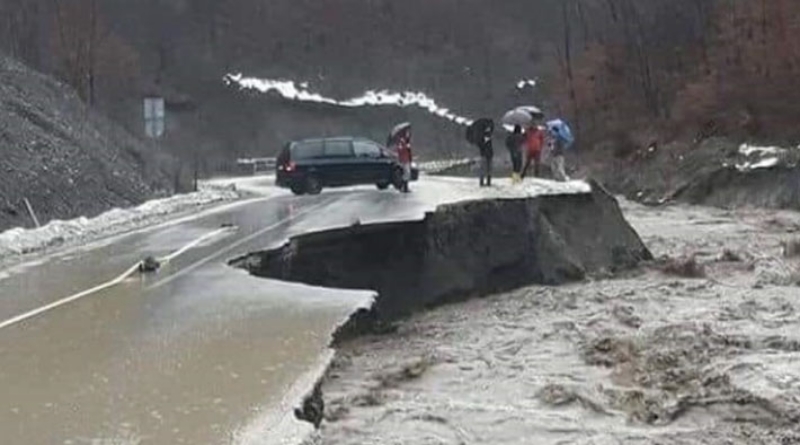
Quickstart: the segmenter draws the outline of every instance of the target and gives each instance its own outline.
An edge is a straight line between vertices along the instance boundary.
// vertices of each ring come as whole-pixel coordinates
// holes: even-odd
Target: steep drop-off
[[[594,182],[591,194],[544,196],[527,199],[475,201],[443,206],[425,216],[424,220],[372,225],[362,225],[299,236],[278,249],[255,253],[234,263],[259,276],[329,287],[376,290],[378,294],[371,320],[388,321],[431,305],[508,290],[531,284],[560,284],[583,279],[589,275],[632,267],[652,256],[637,235],[624,219],[615,199]]]

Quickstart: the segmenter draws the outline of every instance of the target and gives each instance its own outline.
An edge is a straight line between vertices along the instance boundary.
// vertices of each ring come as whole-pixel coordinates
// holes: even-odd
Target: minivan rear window
[[[292,150],[292,160],[298,160],[320,158],[324,157],[324,146],[323,141],[314,141],[302,142],[295,144]]]

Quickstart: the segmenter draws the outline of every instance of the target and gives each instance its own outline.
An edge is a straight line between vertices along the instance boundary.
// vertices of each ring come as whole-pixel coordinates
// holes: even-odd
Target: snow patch
[[[0,259],[18,255],[34,253],[53,247],[117,234],[160,221],[166,216],[219,202],[233,200],[239,198],[239,194],[232,189],[214,188],[190,194],[173,196],[169,198],[149,201],[135,208],[125,209],[114,209],[93,218],[82,217],[67,221],[55,220],[40,228],[32,229],[16,228],[0,233]]]
[[[413,106],[423,109],[436,116],[443,118],[460,125],[469,125],[473,120],[453,113],[447,108],[439,106],[435,100],[420,92],[394,92],[386,90],[374,91],[367,91],[361,96],[343,100],[332,99],[310,91],[307,81],[296,85],[295,81],[290,81],[245,77],[240,73],[226,75],[223,80],[227,85],[237,85],[242,89],[258,91],[262,93],[276,92],[284,98],[290,100],[324,104],[349,108],[357,108],[369,106],[395,106],[403,108]]]
[[[787,151],[786,149],[779,147],[769,147],[755,146],[747,144],[742,144],[739,149],[740,154],[748,157],[755,154],[761,156],[774,155],[778,155],[783,153]]]
[[[740,171],[749,171],[757,169],[762,169],[771,168],[777,166],[780,162],[779,158],[775,157],[771,158],[764,159],[758,162],[754,163],[747,162],[743,164],[737,164],[736,168]]]
[[[512,199],[529,198],[541,196],[575,194],[587,194],[592,192],[591,187],[587,182],[580,180],[573,180],[565,182],[559,182],[545,179],[535,178],[526,179],[520,184],[513,184],[509,178],[498,178],[493,181],[493,187],[477,188],[477,179],[465,178],[438,176],[428,181],[427,187],[420,187],[416,189],[426,202],[442,205],[470,200],[497,199]]]
[[[478,160],[471,158],[462,158],[460,159],[436,160],[417,163],[417,166],[421,172],[432,174],[436,174],[454,167],[474,164]]]

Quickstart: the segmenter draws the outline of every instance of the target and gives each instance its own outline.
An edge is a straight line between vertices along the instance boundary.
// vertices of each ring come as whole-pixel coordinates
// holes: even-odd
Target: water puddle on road
[[[129,444],[254,444],[291,443],[288,436],[309,432],[307,426],[291,417],[292,410],[311,388],[330,356],[330,334],[356,309],[369,301],[372,295],[364,292],[339,292],[261,280],[221,264],[195,273],[190,279],[176,281],[144,295],[135,291],[148,283],[130,283],[76,303],[68,312],[47,314],[4,332],[0,339],[0,353],[4,358],[0,367],[0,429],[4,443]]]

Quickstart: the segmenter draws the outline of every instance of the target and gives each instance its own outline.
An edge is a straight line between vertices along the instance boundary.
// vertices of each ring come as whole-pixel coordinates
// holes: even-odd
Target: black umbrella
[[[494,132],[495,124],[493,120],[489,118],[480,118],[467,127],[466,136],[467,141],[473,144],[477,144],[481,142],[483,138],[487,135],[491,136]]]

